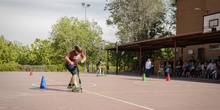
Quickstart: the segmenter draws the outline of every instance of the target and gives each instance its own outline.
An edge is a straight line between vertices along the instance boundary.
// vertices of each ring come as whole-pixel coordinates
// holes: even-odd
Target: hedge
[[[18,69],[19,65],[20,64],[0,64],[0,71],[19,71],[19,67]]]
[[[33,70],[31,71],[46,72],[66,72],[67,70],[64,65],[65,64],[51,65],[27,65],[11,64],[0,64],[0,71],[29,71]],[[89,72],[96,72],[97,68],[96,70],[96,65],[93,65],[93,69],[91,64],[90,66],[89,64],[89,69],[87,66],[87,70],[89,70]],[[107,71],[111,72],[115,72],[116,71],[115,67],[116,68],[115,66],[109,66],[109,70]],[[84,64],[79,64],[79,71],[85,72],[84,71]],[[105,72],[107,68],[105,66],[104,70]]]

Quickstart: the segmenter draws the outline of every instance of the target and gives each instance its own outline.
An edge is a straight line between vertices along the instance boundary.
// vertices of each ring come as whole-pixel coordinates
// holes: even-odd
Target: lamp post
[[[208,10],[201,9],[199,8],[195,8],[196,11],[206,11],[206,12],[208,16]]]
[[[90,4],[85,4],[83,1],[81,4],[84,8],[85,6],[85,22],[87,25],[86,18],[86,8],[90,7]],[[84,64],[84,72],[86,72],[86,61]],[[85,56],[86,54],[86,49],[85,51]]]
[[[86,8],[90,7],[90,4],[85,4],[84,2],[80,4],[84,7],[85,7],[85,23],[86,21]]]

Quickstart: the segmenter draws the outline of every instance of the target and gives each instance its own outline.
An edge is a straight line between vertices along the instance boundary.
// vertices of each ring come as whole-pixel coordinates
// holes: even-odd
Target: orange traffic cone
[[[31,69],[30,74],[31,77],[33,74]]]
[[[171,75],[167,74],[167,81],[170,81],[170,76]]]

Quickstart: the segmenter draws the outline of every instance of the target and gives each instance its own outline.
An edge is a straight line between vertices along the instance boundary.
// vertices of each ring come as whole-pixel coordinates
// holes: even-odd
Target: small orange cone
[[[31,69],[30,74],[31,77],[33,74]]]
[[[171,75],[167,74],[167,81],[170,81],[170,76]]]

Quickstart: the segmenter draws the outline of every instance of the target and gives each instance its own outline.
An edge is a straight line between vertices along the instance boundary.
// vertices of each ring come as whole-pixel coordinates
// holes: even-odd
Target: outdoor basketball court
[[[166,81],[166,77],[160,78],[162,77],[147,77],[147,81],[142,81],[142,76],[133,74],[121,75],[108,74],[106,77],[96,77],[94,73],[80,73],[82,82],[83,93],[72,92],[66,88],[66,84],[67,85],[71,76],[69,72],[33,72],[33,76],[30,76],[30,72],[0,72],[0,110],[219,110],[220,108],[220,81],[216,80],[181,78],[172,78],[171,76],[171,81]],[[44,76],[47,85],[47,89],[40,89],[40,85],[42,76]]]

